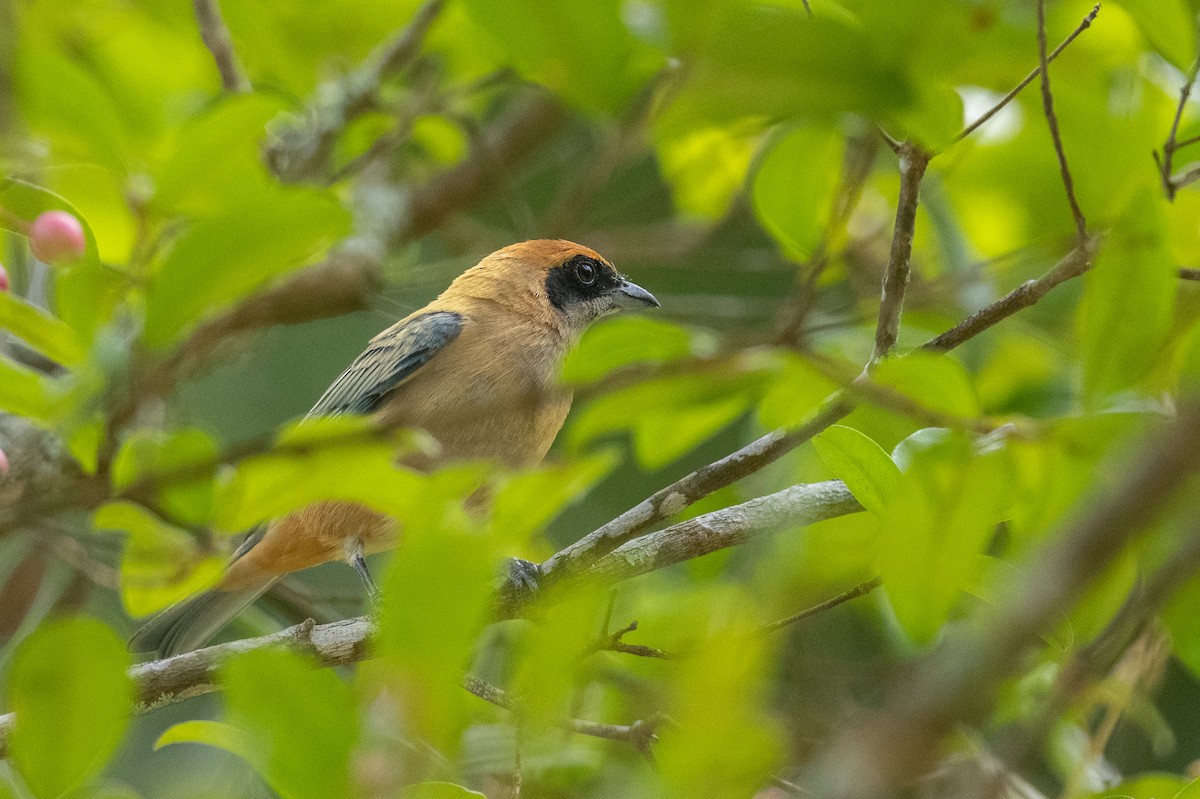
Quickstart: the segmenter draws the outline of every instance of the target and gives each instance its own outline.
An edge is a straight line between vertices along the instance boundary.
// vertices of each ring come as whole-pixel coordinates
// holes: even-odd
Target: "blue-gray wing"
[[[309,417],[338,415],[346,413],[369,414],[381,405],[384,399],[459,335],[464,317],[454,312],[438,311],[414,317],[389,335],[374,341],[333,383],[308,414]]]

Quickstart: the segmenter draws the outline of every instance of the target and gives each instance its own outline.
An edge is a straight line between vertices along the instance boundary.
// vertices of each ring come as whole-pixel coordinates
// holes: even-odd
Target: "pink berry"
[[[1,263],[0,265],[0,291],[8,291],[10,287],[9,275]]]
[[[1,448],[0,451],[0,477],[4,476],[9,470],[9,461],[7,456]]]
[[[55,210],[43,213],[36,218],[30,228],[30,244],[34,254],[38,259],[48,264],[77,260],[86,250],[86,240],[81,223],[72,215],[64,211]]]

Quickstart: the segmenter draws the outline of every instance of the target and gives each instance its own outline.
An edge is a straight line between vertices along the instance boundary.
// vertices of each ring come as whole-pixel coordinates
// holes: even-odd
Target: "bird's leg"
[[[372,602],[376,607],[380,604],[382,597],[381,592],[370,573],[365,558],[365,552],[361,539],[355,538],[347,538],[345,546],[347,560],[355,569],[365,585]]]

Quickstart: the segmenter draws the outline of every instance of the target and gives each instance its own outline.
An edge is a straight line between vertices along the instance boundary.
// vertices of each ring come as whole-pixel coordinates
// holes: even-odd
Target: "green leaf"
[[[350,796],[350,756],[358,737],[357,704],[349,687],[332,670],[319,668],[311,660],[288,650],[262,649],[235,656],[222,668],[221,681],[225,688],[229,716],[233,724],[246,732],[250,744],[249,759],[278,793],[287,799],[333,799]]]
[[[561,464],[553,463],[517,474],[504,481],[492,491],[490,522],[497,536],[522,545],[538,532],[566,507],[583,499],[596,483],[611,473],[618,463],[615,453],[601,452],[594,456]]]
[[[1153,364],[1170,329],[1177,279],[1175,265],[1167,248],[1157,194],[1145,188],[1134,198],[1102,247],[1087,278],[1085,297],[1080,316],[1080,329],[1083,346],[1084,388],[1088,399],[1094,406],[1105,397],[1132,386]]]
[[[481,630],[487,622],[500,555],[495,537],[473,531],[464,518],[448,513],[445,501],[432,498],[425,502],[425,515],[404,528],[404,555],[393,558],[384,581],[385,601],[380,612],[377,648],[390,675],[389,688],[405,711],[407,733],[440,748],[454,748],[470,720],[468,709],[475,701],[461,687],[459,675],[469,658]]]
[[[376,431],[367,418],[346,416],[302,421],[280,434],[275,450],[243,460],[218,492],[216,518],[219,529],[239,532],[263,521],[281,517],[315,501],[333,499],[356,502],[393,516],[407,519],[419,513],[427,495],[441,491],[463,498],[478,487],[486,470],[476,465],[449,468],[432,474],[421,474],[395,464],[401,456],[419,450],[418,437],[404,432],[385,434]]]
[[[1196,57],[1196,18],[1184,0],[1117,0],[1118,4],[1126,10],[1136,23],[1151,45],[1177,68],[1186,72],[1192,67]]]
[[[121,640],[103,623],[85,616],[48,621],[22,642],[14,655],[8,690],[16,720],[10,743],[12,756],[23,778],[38,797],[46,799],[62,796],[99,773],[118,746],[127,726],[133,695],[132,685],[126,673],[130,659]]]
[[[127,612],[134,617],[145,616],[158,611],[201,589],[211,586],[223,569],[223,558],[203,554],[194,537],[185,531],[166,523],[141,506],[125,501],[111,501],[98,508],[92,519],[93,529],[120,531],[128,535],[122,554],[120,573],[121,598]]]
[[[801,126],[777,135],[769,145],[755,173],[752,189],[754,210],[759,220],[790,257],[803,260],[812,254],[828,225],[833,196],[840,172],[844,143],[842,135],[832,128]]]
[[[786,8],[776,4],[709,3],[701,13],[690,0],[675,0],[667,4],[674,32],[682,38],[678,47],[689,59],[687,80],[677,100],[680,118],[691,116],[698,122],[721,123],[744,117],[831,119],[844,112],[862,112],[873,115],[907,105],[913,93],[909,82],[899,67],[881,61],[868,35],[850,20],[828,17],[809,18],[801,8]],[[693,30],[684,30],[679,20],[685,17],[698,21]]]
[[[1140,775],[1129,780],[1094,793],[1083,794],[1080,799],[1179,799],[1181,791],[1185,790],[1189,784],[1185,779],[1173,774],[1151,774]]]
[[[756,120],[729,125],[698,126],[686,119],[673,125],[669,119],[659,124],[654,138],[656,151],[663,176],[670,185],[676,206],[688,215],[715,221],[726,213],[731,202],[743,187],[762,125]]]
[[[0,410],[37,421],[47,421],[53,416],[54,409],[52,382],[45,376],[0,356]]]
[[[140,429],[125,438],[114,459],[112,470],[113,487],[120,492],[143,479],[152,481],[159,475],[177,475],[156,488],[154,493],[160,506],[171,518],[194,525],[203,525],[212,520],[215,488],[213,483],[218,447],[213,437],[196,427],[170,431]]]
[[[1190,782],[1175,795],[1174,799],[1200,799],[1200,778]]]
[[[984,561],[982,555],[1003,512],[1008,483],[1007,460],[1001,451],[976,456],[966,435],[956,432],[933,446],[918,451],[884,508],[878,566],[884,589],[903,631],[916,643],[925,645],[934,641],[955,608],[963,591],[973,589],[981,578]]]
[[[473,791],[453,783],[445,782],[425,782],[414,785],[406,786],[400,793],[401,799],[469,799],[469,797],[482,797],[486,799],[485,794]]]
[[[99,264],[95,236],[83,215],[66,199],[47,189],[17,178],[10,177],[0,181],[0,208],[9,214],[0,213],[0,229],[8,230],[27,236],[29,225],[42,213],[52,210],[65,210],[79,221],[84,230],[86,247],[82,263]]]
[[[792,352],[781,352],[774,355],[780,360],[759,404],[757,415],[761,424],[768,428],[792,427],[809,419],[815,411],[840,388],[837,384],[802,356]]]
[[[1,291],[0,296],[0,328],[4,328],[23,340],[34,349],[63,366],[70,367],[77,365],[86,357],[86,348],[71,328],[60,320],[47,314],[41,309],[6,291]]]
[[[167,345],[202,318],[262,288],[268,281],[288,273],[348,232],[348,217],[345,211],[325,193],[300,189],[279,189],[257,196],[230,198],[221,215],[198,221],[175,245],[163,262],[148,292],[144,336],[147,343],[157,348]]]
[[[898,467],[876,442],[858,430],[840,425],[834,425],[814,438],[813,443],[818,453],[829,469],[843,481],[863,506],[873,513],[880,515],[884,513],[885,505],[894,494],[900,482],[901,474]]]
[[[701,347],[699,337],[679,325],[639,316],[617,316],[590,327],[565,360],[561,372],[561,378],[564,382],[577,385],[595,382],[616,370],[634,364],[661,364],[685,358]]]
[[[980,416],[981,410],[977,396],[968,374],[961,364],[948,355],[917,351],[900,357],[887,359],[878,364],[871,374],[873,382],[897,391],[925,409],[955,417],[970,419]]]
[[[663,61],[662,55],[636,38],[622,20],[622,4],[615,0],[597,0],[581,3],[570,0],[515,0],[502,4],[481,0],[467,0],[465,7],[483,36],[489,37],[510,63],[528,77],[547,86],[587,109],[614,113],[624,106],[634,92]]]
[[[183,743],[194,743],[208,745],[236,755],[252,763],[256,755],[253,740],[244,730],[229,724],[208,720],[190,720],[175,724],[162,733],[153,746],[155,750],[171,745]]]

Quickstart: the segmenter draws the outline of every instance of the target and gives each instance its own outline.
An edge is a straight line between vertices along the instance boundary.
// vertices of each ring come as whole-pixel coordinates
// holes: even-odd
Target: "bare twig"
[[[1180,268],[1178,271],[1178,277],[1181,279],[1193,281],[1200,281],[1200,269],[1194,268]]]
[[[1195,168],[1177,179],[1173,174],[1173,159],[1176,152],[1183,147],[1199,141],[1200,137],[1192,137],[1182,142],[1176,141],[1182,117],[1200,68],[1200,56],[1186,75],[1180,91],[1180,97],[1167,139],[1164,144],[1162,158],[1155,151],[1154,158],[1159,168],[1164,190],[1168,199],[1172,201],[1179,188],[1197,179],[1194,175]]]
[[[587,649],[586,654],[602,651],[612,651],[636,656],[660,659],[671,659],[672,655],[663,650],[648,646],[628,644],[622,640],[625,635],[638,629],[638,622],[634,620],[624,627],[612,633],[607,633],[607,626],[600,639]]]
[[[603,724],[596,722],[571,718],[558,721],[558,726],[571,732],[630,743],[640,750],[648,749],[657,739],[657,730],[670,721],[665,715],[657,714],[648,719],[636,721],[628,725]],[[505,691],[477,677],[467,675],[463,680],[463,686],[467,691],[492,704],[511,711],[519,711],[519,703]]]
[[[239,93],[251,91],[251,85],[242,67],[235,51],[229,31],[223,19],[217,0],[194,0],[193,4],[201,37],[213,57],[221,77],[222,85],[225,91]]]
[[[926,342],[921,349],[938,352],[943,352],[951,350],[1020,310],[1035,304],[1055,287],[1086,272],[1091,266],[1090,257],[1094,244],[1092,240],[1086,240],[1039,278],[1025,282],[1012,291],[964,320],[954,327]]]
[[[838,595],[785,618],[762,624],[757,631],[761,634],[770,634],[803,620],[826,611],[869,593],[880,586],[883,581],[877,577],[858,585]]]
[[[1061,176],[1068,199],[1075,224],[1078,244],[1082,244],[1088,240],[1086,221],[1075,194],[1073,179],[1068,165],[1059,130],[1057,117],[1054,109],[1048,69],[1048,60],[1045,24],[1045,0],[1038,0],[1037,7],[1038,29],[1038,44],[1041,75],[1041,86],[1044,112],[1060,167]]]
[[[1030,83],[1041,73],[1043,67],[1039,64],[1015,87],[999,101],[955,136],[954,142],[960,141],[968,136],[985,123],[1006,106]],[[1051,52],[1047,58],[1047,62],[1051,62],[1084,31],[1088,29],[1100,11],[1101,6],[1098,2],[1070,35]]]

